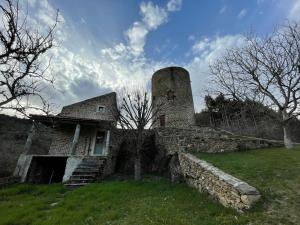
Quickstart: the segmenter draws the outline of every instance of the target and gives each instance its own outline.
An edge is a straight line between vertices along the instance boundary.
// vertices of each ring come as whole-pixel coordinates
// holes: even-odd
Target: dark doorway
[[[159,118],[160,123],[160,127],[165,127],[165,115],[161,115]]]
[[[40,156],[34,156],[32,159],[27,178],[27,182],[33,183],[46,184],[54,183],[58,183],[62,182],[65,170],[66,163],[67,159],[67,157],[60,157]]]
[[[134,149],[135,147],[133,143],[124,141],[121,145],[117,156],[115,168],[115,172],[118,173],[129,174],[133,174],[134,168]]]
[[[134,172],[135,150],[136,146],[134,142],[135,141],[130,141],[126,140],[128,141],[124,141],[120,147],[118,154],[116,159],[115,170],[116,173],[127,174],[133,174]],[[154,172],[152,168],[155,168],[155,159],[158,153],[156,148],[155,145],[155,136],[153,135],[146,135],[142,146],[141,153],[141,161],[142,169],[143,173],[149,173]]]

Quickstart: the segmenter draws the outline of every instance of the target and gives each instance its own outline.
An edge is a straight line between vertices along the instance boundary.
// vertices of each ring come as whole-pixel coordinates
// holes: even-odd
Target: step
[[[81,162],[80,165],[84,165],[93,166],[97,166],[102,164],[100,163],[92,163],[88,162],[90,163],[86,162]]]
[[[96,163],[106,161],[104,160],[91,160],[83,159],[82,162],[87,162]]]
[[[80,164],[76,169],[78,168],[83,169],[97,169],[100,167],[96,166],[90,166],[82,165]]]
[[[77,166],[79,167],[95,167],[93,168],[97,167],[95,168],[102,166],[102,164],[88,164],[82,163]]]
[[[87,179],[91,178],[92,179],[96,179],[96,175],[94,173],[93,175],[89,174],[85,174],[75,175],[73,174],[70,178],[71,180],[75,178],[75,179],[80,178],[87,178]]]
[[[96,167],[87,167],[79,166],[74,170],[77,171],[75,170],[88,171],[99,171],[100,168]]]
[[[82,160],[83,163],[97,163],[104,162],[107,160]]]
[[[84,171],[79,170],[75,170],[73,173],[73,175],[82,175],[80,174],[85,175],[83,174],[91,175],[95,175],[99,174],[99,171],[98,170],[92,171],[82,170]]]

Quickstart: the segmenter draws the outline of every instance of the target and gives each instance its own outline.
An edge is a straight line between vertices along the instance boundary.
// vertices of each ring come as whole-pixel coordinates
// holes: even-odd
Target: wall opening
[[[32,183],[47,184],[54,183],[58,183],[62,182],[65,171],[66,163],[68,157],[61,157],[41,156],[33,156],[29,170],[26,181]]]
[[[159,119],[160,123],[160,127],[165,127],[165,115],[160,115]]]
[[[125,174],[133,174],[134,170],[135,150],[136,146],[133,140],[126,140],[128,141],[124,141],[120,147],[118,154],[116,159],[115,170],[116,173]],[[154,141],[155,136],[153,135],[146,135],[142,147],[141,151],[142,171],[144,173],[150,173],[155,172],[154,169],[155,171],[157,167],[155,164],[155,159],[158,153],[157,149],[155,147],[155,139]]]

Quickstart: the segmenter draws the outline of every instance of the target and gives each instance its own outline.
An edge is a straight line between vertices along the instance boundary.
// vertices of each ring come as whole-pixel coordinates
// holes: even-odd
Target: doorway
[[[96,130],[95,142],[94,146],[93,155],[103,155],[105,151],[106,143],[106,133],[107,132],[98,130],[97,132]]]
[[[50,156],[33,156],[28,173],[26,181],[30,183],[48,184],[53,183],[57,183],[62,182],[65,171],[66,162],[68,157],[62,156],[56,156],[58,157]]]

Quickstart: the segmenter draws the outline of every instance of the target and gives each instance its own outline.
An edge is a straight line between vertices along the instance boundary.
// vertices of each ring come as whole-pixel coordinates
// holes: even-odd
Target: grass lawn
[[[172,184],[165,180],[146,180],[141,182],[127,181],[105,181],[74,190],[68,190],[60,184],[46,185],[14,185],[0,189],[0,225],[15,225],[78,225],[118,224],[136,225],[151,224],[190,225],[197,224],[201,225],[268,224],[297,224],[296,221],[300,221],[300,147],[293,151],[288,151],[281,149],[256,150],[245,152],[213,155],[199,154],[199,157],[208,161],[242,179],[259,189],[263,195],[263,200],[247,213],[240,214],[231,209],[227,209],[209,198],[206,194],[201,194],[183,184]]]
[[[300,145],[291,150],[287,150],[282,148],[272,149],[261,149],[235,153],[209,154],[197,154],[198,157],[207,161],[227,172],[247,182],[258,189],[264,198],[257,207],[261,207],[261,211],[252,212],[244,214],[247,217],[252,217],[252,224],[282,224],[286,225],[293,224],[300,224]]]

